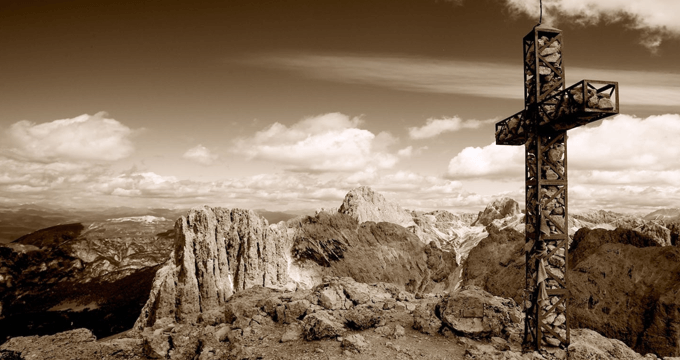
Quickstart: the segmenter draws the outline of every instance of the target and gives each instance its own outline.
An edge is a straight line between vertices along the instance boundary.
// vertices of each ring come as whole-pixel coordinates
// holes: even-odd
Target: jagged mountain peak
[[[412,217],[410,213],[402,208],[398,203],[388,200],[381,194],[374,191],[368,186],[362,186],[350,190],[345,197],[343,202],[338,211],[340,213],[348,215],[354,218],[360,223],[368,221],[381,222],[389,222],[401,225],[406,227],[414,225]]]

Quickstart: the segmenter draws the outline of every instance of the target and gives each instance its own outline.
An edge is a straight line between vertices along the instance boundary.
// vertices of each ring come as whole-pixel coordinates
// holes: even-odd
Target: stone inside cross
[[[562,53],[564,46],[561,30],[539,25],[523,38],[525,106],[524,110],[496,124],[496,145],[525,145],[526,227],[526,285],[524,306],[526,313],[524,344],[526,348],[537,349],[548,347],[567,347],[570,341],[567,307],[568,288],[567,269],[569,237],[568,231],[567,130],[616,114],[619,110],[618,93],[618,83],[609,81],[582,80],[565,89],[565,68]]]

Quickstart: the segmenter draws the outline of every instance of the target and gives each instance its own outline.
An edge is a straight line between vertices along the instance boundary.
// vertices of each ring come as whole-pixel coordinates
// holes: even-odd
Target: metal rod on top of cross
[[[567,301],[569,293],[569,284],[567,274],[569,242],[567,152],[567,130],[619,113],[618,83],[609,81],[582,80],[565,89],[565,71],[562,54],[564,46],[561,30],[538,24],[523,40],[525,110],[496,123],[496,145],[525,145],[525,192],[526,200],[525,230],[526,238],[526,288],[524,306],[526,316],[524,342],[525,348],[538,350],[545,347],[557,347],[566,348],[570,342]]]

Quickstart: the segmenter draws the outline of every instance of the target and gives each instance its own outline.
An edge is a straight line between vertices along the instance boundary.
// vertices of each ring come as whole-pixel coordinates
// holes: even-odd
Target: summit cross
[[[567,347],[570,342],[567,311],[567,300],[569,293],[569,283],[567,277],[569,237],[567,177],[567,130],[619,113],[618,83],[610,81],[582,80],[565,89],[565,75],[562,55],[563,43],[561,30],[537,24],[523,39],[524,71],[524,110],[497,123],[495,133],[497,145],[525,145],[525,179],[526,213],[525,217],[526,255],[526,287],[523,306],[526,313],[524,339],[525,348]]]

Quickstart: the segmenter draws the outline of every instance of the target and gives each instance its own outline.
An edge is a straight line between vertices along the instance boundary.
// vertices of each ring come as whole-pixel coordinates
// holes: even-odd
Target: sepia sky
[[[523,203],[523,147],[494,146],[494,123],[523,109],[521,39],[538,22],[538,0],[465,0],[185,1],[22,1],[2,3],[0,13],[0,206],[12,208],[23,204],[86,208],[117,206],[148,207],[187,207],[205,204],[281,211],[339,206],[348,189],[367,184],[410,209],[447,209],[455,211],[478,211],[497,196],[510,196]],[[570,208],[578,210],[604,209],[629,212],[649,212],[662,207],[680,207],[680,4],[677,0],[545,0],[543,21],[563,30],[567,86],[583,78],[620,81],[621,115],[569,132]]]

